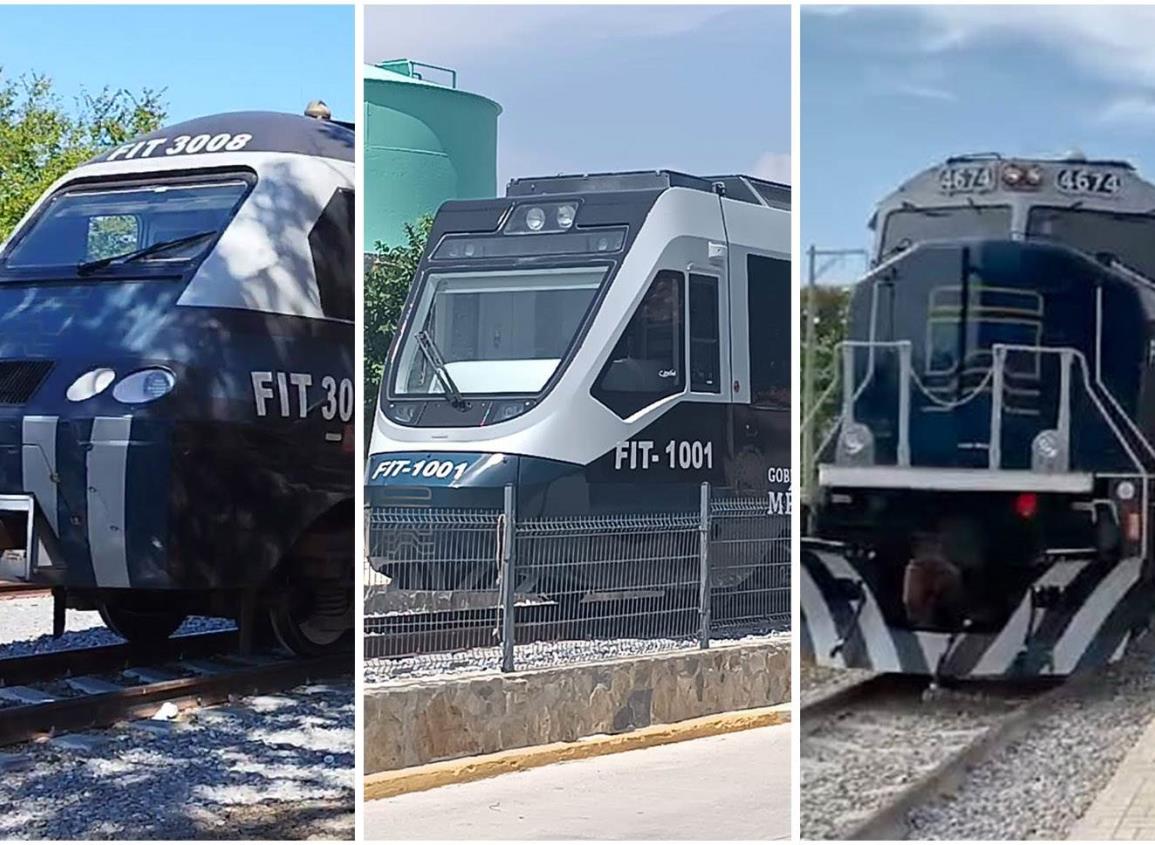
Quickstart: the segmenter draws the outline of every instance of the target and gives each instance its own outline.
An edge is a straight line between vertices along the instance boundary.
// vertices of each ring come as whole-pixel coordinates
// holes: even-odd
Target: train
[[[437,212],[385,364],[369,449],[365,497],[369,509],[412,508],[439,510],[502,509],[504,489],[511,486],[518,519],[698,512],[702,482],[763,498],[787,537],[792,503],[790,472],[790,188],[750,176],[698,176],[659,170],[512,179],[503,198],[445,202]],[[492,589],[496,568],[487,560],[440,561],[435,553],[399,552],[385,538],[370,538],[370,564],[400,588],[414,590]],[[538,585],[539,590],[626,590],[639,584],[669,583],[671,561],[649,559],[631,545],[615,552],[612,567],[552,566],[558,584]]]
[[[807,412],[806,425],[829,419],[819,435],[805,502],[800,576],[802,652],[819,665],[955,679],[1061,678],[1116,662],[1149,629],[1155,608],[1155,572],[1151,552],[1151,480],[1155,461],[1155,188],[1126,161],[1093,159],[1076,151],[1056,158],[1020,158],[991,154],[956,156],[921,171],[880,202],[870,223],[875,235],[871,267],[850,293],[845,339],[835,351],[826,397]]]
[[[354,607],[354,398],[353,381],[355,136],[353,126],[334,121],[324,103],[314,101],[304,115],[253,111],[204,116],[158,129],[106,150],[58,179],[30,209],[0,249],[0,577],[52,587],[55,635],[63,633],[65,609],[97,610],[108,628],[131,643],[165,640],[192,614],[235,618],[245,643],[274,640],[298,655],[324,654],[351,648]]]

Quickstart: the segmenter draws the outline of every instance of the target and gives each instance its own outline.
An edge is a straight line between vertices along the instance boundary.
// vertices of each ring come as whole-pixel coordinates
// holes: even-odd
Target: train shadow
[[[312,836],[351,839],[353,835],[354,697],[352,683],[344,679],[340,683],[299,688],[293,692],[251,697],[235,705],[199,710],[186,723],[135,723],[88,734],[99,739],[92,751],[66,751],[50,744],[11,749],[30,759],[27,769],[8,772],[0,782],[0,839],[288,839]]]

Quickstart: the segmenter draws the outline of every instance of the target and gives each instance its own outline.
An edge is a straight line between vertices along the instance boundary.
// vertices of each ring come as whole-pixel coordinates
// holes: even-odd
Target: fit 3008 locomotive
[[[0,575],[54,587],[59,632],[65,606],[99,610],[107,625],[131,641],[167,637],[188,614],[204,613],[256,620],[267,613],[282,644],[304,654],[339,647],[352,630],[353,536],[353,131],[331,120],[255,111],[217,115],[167,127],[107,151],[63,177],[35,204],[0,253]]]

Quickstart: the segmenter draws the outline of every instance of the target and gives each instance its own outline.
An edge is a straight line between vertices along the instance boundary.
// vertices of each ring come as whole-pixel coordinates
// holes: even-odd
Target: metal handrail
[[[1093,387],[1086,357],[1081,351],[1070,347],[1052,347],[1015,344],[992,344],[993,363],[989,375],[962,400],[946,403],[931,394],[909,365],[910,340],[896,341],[842,341],[835,346],[831,381],[804,418],[803,426],[812,424],[816,415],[840,384],[843,392],[842,410],[835,418],[811,459],[812,466],[817,467],[817,458],[827,447],[834,436],[847,421],[854,422],[853,407],[874,377],[873,366],[856,389],[851,389],[851,380],[846,377],[847,368],[853,369],[853,350],[857,348],[891,348],[900,350],[899,441],[899,466],[906,466],[909,461],[909,381],[913,381],[919,392],[932,402],[943,407],[955,407],[970,401],[992,383],[992,417],[989,466],[992,470],[1001,468],[1001,417],[1006,353],[1058,354],[1063,360],[1060,391],[1059,426],[1065,449],[1069,440],[1070,418],[1070,367],[1072,360],[1078,363],[1084,389],[1141,478],[1147,481],[1151,476],[1101,400],[1099,390],[1105,393],[1113,408],[1125,421],[1132,434],[1155,456],[1155,451],[1134,422],[1102,384]],[[904,453],[908,456],[905,464],[901,459]]]

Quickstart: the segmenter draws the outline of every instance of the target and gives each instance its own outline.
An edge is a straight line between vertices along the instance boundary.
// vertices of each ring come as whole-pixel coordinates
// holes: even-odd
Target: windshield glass
[[[1101,253],[1108,253],[1130,268],[1151,279],[1155,279],[1155,217],[1148,215],[1049,207],[1031,208],[1028,219],[1028,236],[1061,242],[1094,256]]]
[[[26,271],[42,267],[79,267],[89,262],[113,259],[109,266],[115,269],[117,260],[154,245],[175,242],[132,260],[133,266],[156,266],[187,262],[200,256],[213,241],[212,234],[222,232],[250,185],[242,177],[208,182],[163,184],[126,187],[79,187],[62,191],[49,199],[44,209],[19,236],[3,258],[5,269]]]
[[[424,395],[445,393],[434,363],[418,338],[422,331],[432,344],[433,358],[440,356],[451,379],[462,394],[493,393],[538,393],[544,388],[569,349],[607,271],[604,267],[589,268],[447,273],[429,273],[398,357],[393,384],[395,395]]]
[[[1009,237],[1011,224],[1011,210],[1009,206],[968,206],[958,207],[904,209],[890,213],[886,220],[879,260],[883,260],[892,254],[923,241],[953,238],[990,237]]]

